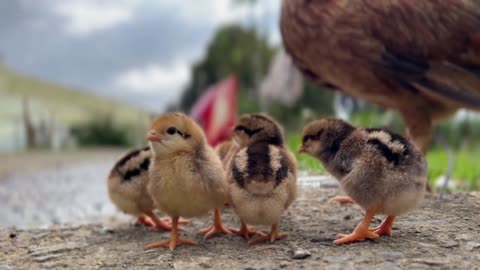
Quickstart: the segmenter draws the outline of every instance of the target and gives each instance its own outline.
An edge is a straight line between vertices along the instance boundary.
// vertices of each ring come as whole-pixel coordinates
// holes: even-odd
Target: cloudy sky
[[[91,91],[99,95],[109,96],[144,106],[151,110],[160,111],[168,104],[177,100],[190,75],[189,68],[192,63],[201,58],[209,40],[218,26],[226,23],[237,22],[249,25],[252,16],[249,8],[232,5],[230,0],[13,0],[0,1],[0,54],[3,62],[11,69],[55,82]],[[279,36],[277,26],[280,0],[260,0],[254,11],[256,25],[264,30],[273,44],[279,43]]]

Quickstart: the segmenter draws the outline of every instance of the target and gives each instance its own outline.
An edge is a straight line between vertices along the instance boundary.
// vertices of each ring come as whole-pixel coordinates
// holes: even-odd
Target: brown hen
[[[385,107],[397,109],[402,115],[407,127],[407,134],[425,154],[432,136],[433,126],[437,121],[450,116],[460,108],[480,110],[480,0],[283,0],[281,16],[281,29],[284,45],[298,67],[309,77],[321,84],[332,87],[354,97],[361,98]]]

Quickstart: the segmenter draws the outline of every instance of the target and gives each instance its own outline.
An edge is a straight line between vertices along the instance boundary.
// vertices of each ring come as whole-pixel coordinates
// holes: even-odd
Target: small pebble
[[[293,256],[291,257],[294,259],[298,259],[296,260],[300,259],[298,260],[304,259],[312,255],[311,254],[309,251],[301,249],[295,251]]]
[[[212,268],[213,267],[209,264],[205,262],[201,262],[200,261],[199,266],[206,269]]]
[[[466,243],[465,248],[468,251],[472,251],[477,248],[480,248],[480,242],[475,242],[471,241]]]
[[[281,261],[280,264],[280,268],[285,268],[289,266],[290,264],[290,262],[286,261]]]
[[[449,248],[458,247],[459,245],[459,243],[455,241],[451,240],[450,240],[446,242],[442,245],[442,247]]]
[[[102,228],[98,230],[98,233],[102,235],[111,234],[113,234],[115,231],[113,229],[106,227],[102,227]]]

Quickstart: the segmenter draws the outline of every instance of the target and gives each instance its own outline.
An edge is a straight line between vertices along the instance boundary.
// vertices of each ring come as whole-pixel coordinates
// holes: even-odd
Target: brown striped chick
[[[241,149],[234,155],[227,171],[227,175],[230,187],[230,194],[233,207],[241,222],[241,228],[231,231],[248,239],[255,231],[249,229],[246,225],[266,225],[271,226],[271,230],[268,234],[261,232],[259,237],[250,241],[249,245],[267,241],[273,241],[286,237],[287,233],[278,232],[278,225],[282,215],[295,199],[297,175],[296,161],[293,155],[284,145],[283,131],[279,124],[271,118],[263,114],[253,114],[242,116],[239,120],[235,128],[233,137]]]
[[[148,172],[150,165],[151,152],[149,147],[146,148],[134,150],[127,153],[119,159],[113,167],[108,177],[107,183],[109,196],[112,202],[116,205],[118,209],[128,214],[138,217],[137,223],[149,226],[152,230],[157,229],[170,230],[171,227],[166,220],[157,218],[153,211],[155,209],[153,201],[147,192],[147,185],[149,177]]]
[[[362,241],[368,238],[376,238],[382,235],[392,235],[392,225],[396,216],[402,215],[416,208],[422,200],[427,181],[426,170],[426,162],[420,151],[410,142],[401,136],[383,129],[373,129],[357,128],[342,120],[336,119],[321,119],[308,124],[303,130],[302,139],[302,145],[299,150],[319,159],[330,173],[338,179],[343,189],[350,198],[366,210],[366,214],[362,221],[351,234],[347,235],[340,234],[334,243],[338,245],[358,241]],[[375,214],[384,214],[388,216],[378,227],[371,229],[369,227],[371,220]]]
[[[214,149],[217,154],[222,162],[223,163],[227,158],[227,156],[231,148],[232,148],[233,142],[232,140],[227,140],[217,145]]]
[[[234,155],[238,152],[239,148],[238,144],[233,140],[232,139],[223,142],[217,145],[214,149],[217,154],[221,160],[223,165],[223,168],[227,170],[228,167],[231,162]],[[227,200],[224,204],[225,206],[229,206],[231,202]],[[228,182],[229,178],[227,178]]]
[[[228,196],[228,188],[225,177],[225,173],[219,158],[208,144],[202,129],[191,119],[182,113],[174,113],[161,116],[154,121],[153,126],[148,135],[148,140],[153,151],[152,164],[149,170],[150,180],[148,186],[148,190],[158,208],[172,217],[172,231],[170,239],[150,244],[147,248],[168,247],[173,250],[180,244],[196,245],[195,241],[179,237],[177,228],[179,217],[199,217],[207,214],[210,210],[215,209],[214,222],[212,226],[200,231],[208,238],[219,233],[230,233],[230,231],[222,226],[219,210]]]

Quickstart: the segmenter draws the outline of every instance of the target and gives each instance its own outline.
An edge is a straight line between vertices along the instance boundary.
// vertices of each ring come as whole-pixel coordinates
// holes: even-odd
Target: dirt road
[[[197,247],[180,247],[174,252],[163,249],[145,251],[144,248],[148,243],[169,237],[167,232],[150,232],[142,227],[135,227],[124,220],[113,219],[100,225],[85,225],[77,227],[60,227],[47,230],[30,230],[0,229],[0,269],[270,269],[480,269],[480,193],[466,193],[447,195],[445,201],[439,203],[429,195],[420,209],[407,216],[399,218],[394,228],[394,236],[338,247],[331,244],[337,233],[351,231],[362,217],[362,211],[356,206],[344,206],[326,203],[327,199],[337,193],[338,189],[312,188],[303,188],[298,199],[286,214],[280,227],[289,233],[289,237],[276,243],[247,246],[243,239],[233,236],[222,236],[206,241],[195,235],[196,230],[206,225],[211,220],[207,217],[191,221],[183,234],[200,241]],[[225,209],[223,219],[228,225],[235,226],[239,224],[230,209]],[[294,252],[304,259],[294,259]]]

